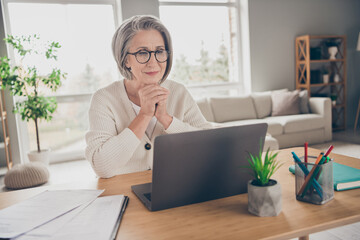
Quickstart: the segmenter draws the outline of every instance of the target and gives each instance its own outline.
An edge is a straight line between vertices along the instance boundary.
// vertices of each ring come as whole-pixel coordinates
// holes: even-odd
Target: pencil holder
[[[308,163],[304,162],[302,157],[300,162],[295,164],[295,174],[296,196],[297,200],[320,205],[324,204],[334,198],[333,175],[333,163],[332,159],[325,161],[320,161],[320,164],[315,164],[317,157],[313,156],[308,156]]]

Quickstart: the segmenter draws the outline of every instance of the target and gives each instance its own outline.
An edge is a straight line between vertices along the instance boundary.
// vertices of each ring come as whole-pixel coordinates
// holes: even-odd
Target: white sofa
[[[223,126],[243,125],[263,122],[268,123],[268,135],[265,141],[264,150],[268,147],[272,150],[283,148],[298,146],[302,146],[306,141],[310,144],[320,143],[332,140],[331,100],[328,98],[317,98],[313,97],[308,99],[307,94],[305,99],[309,113],[280,116],[271,116],[273,105],[271,96],[272,92],[255,93],[246,96],[219,98],[204,98],[196,101],[199,107],[204,116],[208,121],[220,124]]]

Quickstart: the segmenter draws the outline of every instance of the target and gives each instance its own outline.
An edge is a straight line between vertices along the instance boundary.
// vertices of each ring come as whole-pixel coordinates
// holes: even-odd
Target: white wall
[[[360,91],[360,52],[355,51],[358,34],[360,31],[360,1],[356,0],[249,0],[250,55],[251,61],[252,91],[258,91],[271,90],[281,88],[295,89],[295,37],[301,35],[307,34],[314,35],[347,35],[347,126],[352,127],[354,123],[356,109]]]
[[[159,4],[158,0],[121,0],[122,15],[123,19],[126,19],[132,16],[137,15],[145,14],[152,15],[159,17]]]

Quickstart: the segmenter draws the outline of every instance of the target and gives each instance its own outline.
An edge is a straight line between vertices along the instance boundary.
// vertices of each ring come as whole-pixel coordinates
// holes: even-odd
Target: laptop
[[[155,211],[227,197],[247,192],[247,183],[252,177],[248,169],[243,167],[249,165],[247,160],[249,152],[255,155],[259,153],[260,143],[264,143],[266,133],[268,125],[265,123],[228,127],[182,133],[163,135],[156,137],[154,143],[154,150],[152,183],[148,183],[132,186],[131,189],[135,194],[150,211]]]

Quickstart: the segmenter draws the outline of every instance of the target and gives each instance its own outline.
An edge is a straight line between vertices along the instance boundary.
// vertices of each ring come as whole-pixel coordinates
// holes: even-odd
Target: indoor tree
[[[23,36],[22,37],[9,35],[3,40],[8,44],[12,46],[20,58],[18,63],[12,65],[9,58],[7,56],[0,58],[0,76],[3,89],[8,89],[13,96],[19,96],[12,112],[19,113],[22,119],[28,121],[33,120],[35,124],[36,137],[37,143],[37,151],[41,152],[38,126],[39,120],[43,119],[50,122],[57,107],[56,97],[46,97],[44,92],[55,92],[61,85],[61,81],[66,78],[66,73],[55,67],[50,67],[51,69],[48,73],[43,73],[38,66],[34,66],[28,62],[25,66],[24,62],[32,57],[36,57],[41,59],[41,64],[50,64],[46,66],[51,66],[51,62],[57,60],[57,50],[62,46],[57,42],[53,42],[41,43],[39,35]]]

